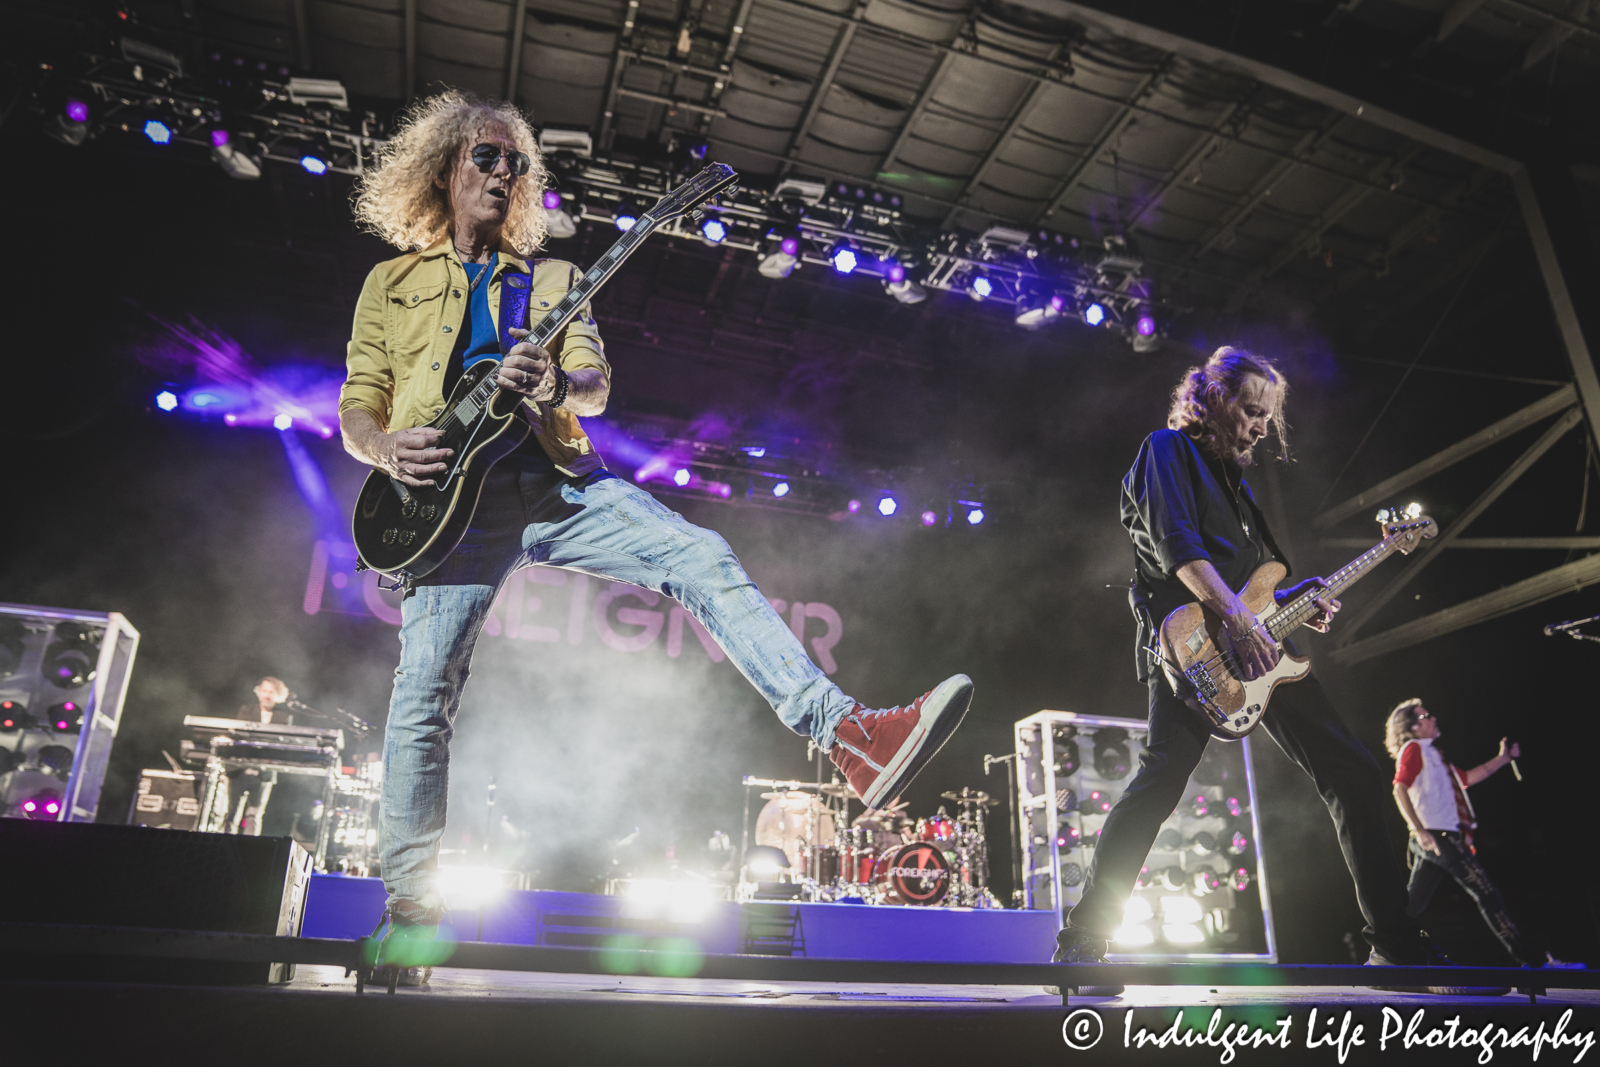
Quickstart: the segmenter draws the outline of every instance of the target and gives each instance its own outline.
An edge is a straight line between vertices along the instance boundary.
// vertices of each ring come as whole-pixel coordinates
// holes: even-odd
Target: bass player
[[[1160,619],[1196,600],[1220,617],[1244,677],[1257,678],[1274,668],[1283,652],[1237,594],[1257,568],[1275,558],[1287,565],[1243,476],[1263,438],[1276,432],[1279,452],[1286,455],[1284,405],[1287,383],[1273,362],[1238,348],[1222,347],[1202,367],[1191,368],[1173,392],[1166,427],[1147,437],[1122,484],[1121,519],[1133,542],[1135,562],[1130,598],[1137,625],[1137,677],[1148,684],[1148,739],[1137,773],[1106,818],[1080,900],[1059,935],[1055,962],[1103,962],[1126,904],[1161,825],[1176,807],[1211,735],[1207,723],[1175,693],[1153,653]],[[1340,720],[1315,675],[1277,689],[1261,724],[1286,755],[1311,776],[1327,806],[1355,886],[1375,964],[1441,962],[1406,909],[1405,883],[1384,823],[1386,783],[1377,761]],[[1317,613],[1306,624],[1326,633],[1339,601],[1316,598]],[[1327,585],[1318,577],[1275,593],[1279,604]],[[1078,987],[1082,995],[1121,993],[1121,987]]]
[[[591,311],[584,306],[548,350],[523,341],[502,354],[498,340],[502,285],[531,286],[530,316],[542,316],[582,274],[572,263],[533,257],[547,236],[542,203],[547,176],[529,124],[515,107],[447,91],[415,105],[359,186],[355,210],[361,224],[405,252],[370,272],[357,304],[339,410],[343,443],[352,456],[409,486],[422,486],[447,469],[439,431],[427,428],[465,368],[480,359],[500,359],[496,383],[520,396],[533,433],[488,474],[472,524],[452,556],[412,587],[402,603],[401,650],[385,736],[381,837],[381,871],[388,891],[385,940],[431,940],[445,904],[436,883],[437,854],[446,819],[448,747],[475,643],[501,584],[517,568],[530,565],[563,567],[652,589],[676,599],[702,623],[788,727],[825,750],[869,808],[892,801],[949,737],[971,703],[972,684],[957,673],[904,707],[871,710],[847,696],[819,670],[717,533],[696,527],[605,467],[578,419],[605,410],[612,376]]]

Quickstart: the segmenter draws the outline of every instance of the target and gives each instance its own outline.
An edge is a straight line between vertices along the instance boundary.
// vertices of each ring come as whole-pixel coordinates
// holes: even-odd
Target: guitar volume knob
[[[409,546],[416,540],[416,532],[411,530],[407,530],[399,533],[399,543],[404,546]]]
[[[402,504],[401,511],[403,516],[407,518],[412,518],[418,513],[418,505],[415,498],[409,498]]]
[[[432,521],[437,514],[437,506],[429,504],[420,508],[420,517],[425,521]]]
[[[389,528],[384,531],[382,535],[382,540],[384,544],[389,545],[394,544],[401,532],[396,528]]]

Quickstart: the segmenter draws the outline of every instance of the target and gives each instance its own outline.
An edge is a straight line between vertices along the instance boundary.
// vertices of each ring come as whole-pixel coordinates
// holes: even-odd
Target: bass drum
[[[882,893],[885,904],[931,906],[939,904],[949,891],[951,869],[945,853],[932,843],[916,841],[904,845],[879,858],[873,871],[873,882]]]

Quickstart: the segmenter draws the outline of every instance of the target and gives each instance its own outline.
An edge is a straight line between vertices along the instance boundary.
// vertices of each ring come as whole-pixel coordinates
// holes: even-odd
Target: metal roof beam
[[[1477,518],[1558,441],[1583,420],[1583,411],[1570,407],[1554,424],[1486,489],[1449,527],[1414,552],[1404,570],[1375,596],[1350,615],[1343,627],[1344,640],[1340,643],[1347,646],[1359,631],[1377,612],[1414,579]]]
[[[1139,113],[1133,106],[1142,103],[1156,87],[1169,68],[1169,60],[1147,75],[1102,130],[1078,165],[1067,177],[1045,207],[1033,219],[1033,225],[1038,226],[1061,207],[1065,200],[1078,186],[1103,153],[1137,118]]]
[[[903,148],[913,129],[931,102],[933,96],[942,83],[953,63],[956,53],[947,51],[935,66],[889,150],[885,154],[877,169],[880,174],[889,170]]]
[[[403,13],[403,35],[402,98],[408,105],[414,99],[416,79],[416,38],[417,0],[404,0]]]
[[[1269,27],[1212,18],[1209,6],[1186,0],[1146,0],[1140,6],[1141,22],[1106,9],[1114,0],[1016,0],[1021,6],[1059,18],[1087,24],[1126,39],[1229,72],[1240,73],[1375,126],[1507,174],[1515,167],[1512,156],[1490,145],[1490,136],[1465,105],[1440,104],[1454,109],[1423,121],[1404,111],[1415,91],[1402,72],[1392,75],[1393,84],[1378,84],[1367,69],[1345,69],[1326,62],[1326,43],[1319,45],[1317,66],[1309,59],[1312,43],[1277,34]],[[1396,105],[1388,108],[1368,94],[1374,87]],[[1319,70],[1316,77],[1284,65],[1299,59],[1303,68]],[[1229,42],[1228,48],[1207,42],[1212,37]]]
[[[1575,592],[1600,581],[1600,554],[1594,554],[1462,603],[1332,651],[1330,658],[1343,665],[1352,665],[1384,653],[1401,649],[1498,617],[1567,593]]]
[[[525,31],[527,0],[513,0],[513,7],[504,94],[506,100],[511,101],[515,99]]]
[[[1353,186],[1339,196],[1312,224],[1304,229],[1274,255],[1265,266],[1253,273],[1259,277],[1271,277],[1297,257],[1307,245],[1319,241],[1324,233],[1374,192],[1371,185]],[[1403,167],[1423,151],[1423,146],[1415,145],[1398,160],[1386,160],[1368,172],[1368,179],[1377,180]]]
[[[1070,92],[1102,101],[1203,133],[1214,132],[1210,127],[1152,107],[1131,102],[1127,99],[1060,79],[1063,74],[1059,68],[1042,69],[1037,57],[1011,52],[990,42],[984,44],[984,52],[971,52],[922,40],[900,32],[862,21],[859,17],[830,13],[793,0],[762,0],[763,4],[788,8],[814,19],[838,22],[858,21],[862,32],[944,57],[934,74],[940,79],[952,58],[959,55],[970,61],[1003,69],[1037,81],[1049,81]],[[1247,140],[1243,136],[1217,133],[1220,138],[1266,155],[1284,159],[1291,158],[1290,152]],[[1298,164],[1357,184],[1362,180],[1325,165],[1301,158]],[[885,161],[885,166],[901,148],[911,124],[907,123]],[[917,116],[926,108],[929,95],[927,88],[919,95],[914,109]],[[1395,191],[1394,196],[1428,207],[1432,201]],[[999,55],[1014,55],[1016,60],[999,59]],[[1029,0],[1038,3],[1047,3],[1053,0]]]
[[[1221,132],[1248,106],[1244,99],[1229,105],[1208,134],[1197,140],[1191,147],[1174,165],[1163,183],[1129,219],[1127,229],[1132,230],[1140,224],[1146,215],[1160,205],[1174,186],[1181,180],[1196,161],[1208,159],[1217,146],[1226,142]]]
[[[1196,248],[1187,259],[1191,262],[1208,253],[1230,234],[1241,221],[1271,196],[1273,189],[1294,167],[1308,161],[1344,120],[1344,116],[1338,114],[1318,129],[1309,131],[1301,137],[1289,154],[1272,167],[1267,174],[1257,181],[1245,199],[1218,219],[1201,237]]]
[[[791,140],[786,153],[787,160],[779,170],[780,178],[789,172],[798,158],[810,129],[834,81],[843,58],[847,51],[859,25],[855,20],[840,24],[826,61],[819,74],[805,113]]]
[[[1585,410],[1592,438],[1600,443],[1600,383],[1592,356],[1600,341],[1600,255],[1580,221],[1585,217],[1583,198],[1577,188],[1569,161],[1558,158],[1535,158],[1513,175],[1513,183],[1528,233],[1546,287],[1561,342],[1573,372],[1578,396]]]
[[[946,215],[942,225],[946,228],[951,227],[957,213],[968,205],[981,184],[989,169],[996,160],[1005,146],[1009,143],[1031,114],[1035,104],[1044,92],[1048,82],[1042,80],[1035,82],[995,141],[955,202]]]
[[[309,73],[313,68],[313,63],[307,7],[307,0],[293,0],[293,14],[299,65]]]
[[[1311,523],[1318,528],[1329,527],[1370,507],[1389,502],[1390,497],[1502,440],[1506,437],[1569,408],[1579,400],[1574,386],[1565,385],[1535,402],[1356,495],[1315,517]]]

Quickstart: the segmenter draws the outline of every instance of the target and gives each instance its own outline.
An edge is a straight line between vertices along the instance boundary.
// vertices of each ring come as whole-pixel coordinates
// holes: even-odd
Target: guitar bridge
[[[1202,664],[1197,664],[1190,667],[1183,672],[1185,678],[1194,689],[1198,697],[1203,701],[1213,699],[1219,694],[1218,684]]]

